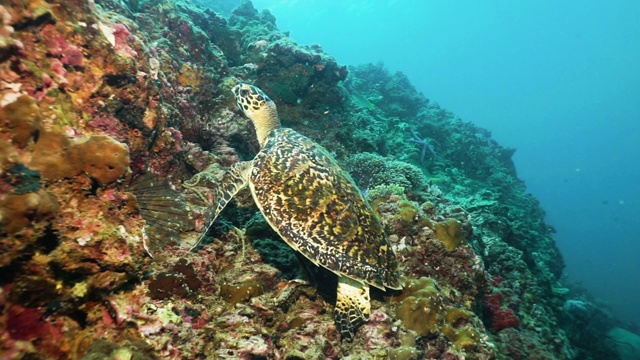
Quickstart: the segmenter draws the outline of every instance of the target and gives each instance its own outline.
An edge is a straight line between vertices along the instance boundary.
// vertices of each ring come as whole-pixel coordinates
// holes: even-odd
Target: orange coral
[[[14,234],[19,232],[29,225],[34,220],[41,220],[58,211],[58,203],[56,198],[52,195],[44,190],[22,194],[8,194],[0,203],[0,224],[5,232],[10,234]]]
[[[22,147],[26,146],[29,140],[37,136],[37,134],[42,128],[42,123],[40,113],[35,101],[32,97],[26,95],[22,95],[15,101],[0,109],[0,119],[5,119],[6,127],[12,130],[12,140],[15,145]]]
[[[129,150],[126,144],[121,143],[110,137],[105,135],[95,135],[83,141],[75,144],[71,153],[71,161],[80,165],[83,171],[103,185],[110,183],[118,179],[127,171],[130,161]]]
[[[75,176],[79,174],[81,170],[75,162],[69,161],[69,154],[72,144],[66,135],[58,132],[43,132],[40,136],[33,149],[31,162],[28,165],[29,167],[40,171],[43,177],[49,180],[56,180]]]

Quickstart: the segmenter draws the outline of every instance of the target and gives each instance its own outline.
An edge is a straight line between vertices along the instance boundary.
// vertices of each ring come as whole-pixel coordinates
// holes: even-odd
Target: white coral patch
[[[99,29],[107,39],[111,45],[115,47],[116,43],[115,33],[115,29],[112,27],[101,22],[97,22],[99,23],[97,25]]]
[[[91,235],[86,235],[77,239],[77,241],[80,246],[84,246],[88,244],[91,240],[92,239]]]

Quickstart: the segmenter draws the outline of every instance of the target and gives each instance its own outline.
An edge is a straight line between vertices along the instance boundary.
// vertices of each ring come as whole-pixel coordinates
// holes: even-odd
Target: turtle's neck
[[[278,128],[281,126],[276,107],[274,103],[268,103],[263,111],[259,113],[253,114],[251,119],[254,125],[256,131],[256,135],[261,148],[265,146],[266,139],[270,131]]]

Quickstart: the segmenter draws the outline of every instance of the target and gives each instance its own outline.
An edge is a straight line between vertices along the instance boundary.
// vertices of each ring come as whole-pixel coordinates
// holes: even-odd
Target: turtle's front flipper
[[[211,213],[207,220],[203,231],[197,241],[191,249],[192,250],[200,244],[209,229],[216,219],[219,214],[238,191],[245,187],[249,181],[250,173],[253,163],[252,161],[234,163],[229,170],[224,175],[221,182],[217,187],[214,194],[215,198],[211,206]]]
[[[334,316],[336,325],[343,338],[351,343],[355,333],[360,326],[369,320],[370,310],[369,286],[365,284],[343,276],[340,276],[338,280],[337,293],[337,297]]]

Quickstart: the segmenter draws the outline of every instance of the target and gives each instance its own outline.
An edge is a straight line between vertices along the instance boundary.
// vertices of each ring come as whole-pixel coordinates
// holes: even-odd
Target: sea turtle
[[[253,160],[236,163],[224,175],[221,184],[217,187],[211,213],[205,225],[204,231],[194,247],[199,243],[220,212],[238,191],[248,185],[257,206],[271,226],[289,246],[303,255],[316,265],[320,265],[338,275],[337,297],[334,315],[336,325],[345,340],[351,341],[356,330],[369,319],[370,311],[369,285],[382,289],[400,289],[396,257],[386,236],[381,223],[349,175],[343,171],[327,151],[310,139],[291,129],[281,127],[275,103],[259,88],[246,84],[239,84],[233,88],[237,103],[247,117],[252,120],[261,149]]]

